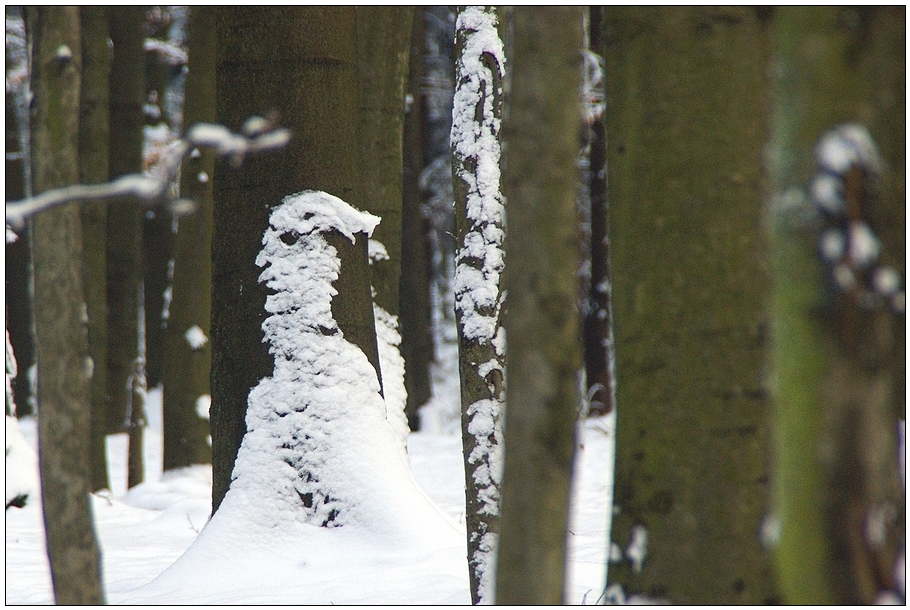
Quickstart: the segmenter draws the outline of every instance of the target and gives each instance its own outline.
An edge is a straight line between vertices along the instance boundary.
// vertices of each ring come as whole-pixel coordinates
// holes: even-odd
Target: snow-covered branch
[[[56,206],[83,201],[130,200],[148,206],[167,206],[177,215],[189,213],[195,210],[195,203],[189,200],[177,198],[170,188],[176,179],[183,159],[198,149],[210,149],[220,156],[229,157],[235,166],[239,166],[246,155],[284,147],[290,140],[290,131],[276,126],[275,122],[261,117],[251,117],[245,123],[240,133],[234,133],[222,125],[199,123],[190,128],[184,137],[173,144],[153,175],[129,174],[107,183],[94,185],[72,185],[47,191],[38,195],[6,204],[6,224],[19,231],[29,216]]]

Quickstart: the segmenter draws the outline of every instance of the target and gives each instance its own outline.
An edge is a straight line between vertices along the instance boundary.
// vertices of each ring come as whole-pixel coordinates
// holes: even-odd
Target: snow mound
[[[308,191],[288,197],[273,210],[256,263],[264,269],[259,279],[275,292],[267,298],[264,334],[275,360],[274,375],[261,380],[249,395],[246,433],[236,460],[232,484],[219,509],[186,554],[148,586],[136,591],[134,601],[180,603],[269,603],[277,592],[300,591],[299,603],[447,603],[468,601],[464,532],[430,500],[414,481],[396,433],[386,419],[386,408],[373,367],[359,348],[346,341],[331,314],[332,283],[339,277],[340,261],[321,233],[333,230],[352,238],[358,233],[369,233],[378,220],[325,193]]]

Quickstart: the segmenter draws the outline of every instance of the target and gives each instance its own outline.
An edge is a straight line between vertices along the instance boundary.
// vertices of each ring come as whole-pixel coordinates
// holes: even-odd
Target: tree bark
[[[466,523],[472,602],[492,601],[493,595],[495,553],[499,531],[499,508],[502,456],[502,415],[506,401],[505,384],[505,346],[501,319],[505,301],[501,279],[504,262],[503,244],[505,207],[500,187],[500,136],[505,56],[498,30],[499,22],[495,7],[465,7],[460,10],[456,19],[456,85],[451,142],[457,240],[455,279],[455,314],[459,340],[459,361],[462,434],[466,484]]]
[[[138,305],[141,270],[142,217],[140,208],[129,202],[113,202],[108,207],[108,238],[107,242],[108,276],[108,391],[109,398],[108,432],[121,432],[129,429],[127,406],[130,401],[130,380],[136,360],[139,356]],[[144,10],[139,6],[110,8],[110,33],[113,49],[111,64],[109,177],[113,179],[123,175],[142,171],[144,82],[144,63],[142,29]]]
[[[581,366],[577,278],[578,254],[575,215],[577,156],[581,125],[580,89],[582,34],[582,8],[518,7],[513,11],[514,51],[510,54],[512,90],[502,136],[507,150],[503,190],[508,202],[508,264],[504,277],[510,305],[505,318],[509,349],[507,413],[505,427],[505,461],[502,487],[501,530],[497,567],[496,604],[559,604],[563,602],[568,507],[578,405],[576,378]]]
[[[768,499],[766,459],[769,406],[763,379],[766,315],[763,305],[768,293],[767,259],[761,229],[762,150],[766,140],[769,43],[768,28],[752,8],[610,8],[606,16],[607,125],[613,295],[617,366],[616,506],[612,538],[625,552],[624,562],[610,566],[611,579],[623,585],[626,593],[666,599],[673,603],[756,604],[776,599],[769,559],[757,536]]]
[[[90,378],[92,365],[89,356],[83,293],[82,264],[82,236],[78,206],[70,205],[39,214],[34,221],[34,248],[39,417],[39,454],[46,539],[55,599],[58,604],[103,604],[100,571],[100,555],[94,532],[89,501]],[[34,93],[31,124],[32,128],[33,180],[37,192],[78,182],[78,135],[81,50],[78,7],[29,8],[33,55],[32,89]]]
[[[405,385],[407,396],[405,410],[411,430],[417,430],[420,424],[417,410],[431,398],[430,366],[434,358],[434,349],[431,325],[432,321],[429,288],[430,281],[427,236],[427,223],[422,210],[422,197],[420,187],[420,175],[424,166],[423,143],[423,124],[424,104],[421,90],[424,71],[423,59],[425,51],[426,34],[422,7],[412,8],[414,13],[407,90],[408,102],[404,120],[402,231],[402,243],[407,244],[402,250],[399,296],[399,315],[401,339],[401,353],[405,362]]]
[[[402,189],[404,91],[407,75],[413,11],[411,7],[361,6],[356,8],[356,27],[357,89],[359,97],[360,180],[355,206],[382,218],[371,238],[384,244],[389,259],[372,262],[371,274],[376,304],[395,317],[399,312],[399,287],[401,263]]]
[[[107,264],[106,255],[107,233],[107,204],[102,202],[84,202],[81,206],[81,219],[83,238],[83,271],[85,298],[88,315],[88,338],[90,355],[94,363],[91,387],[91,457],[92,491],[109,488],[106,441],[108,405],[107,370]],[[109,161],[108,149],[109,129],[110,60],[108,7],[99,6],[80,7],[80,25],[82,52],[82,70],[80,96],[79,146],[79,164],[80,182],[84,184],[98,184],[107,182]]]
[[[245,431],[245,415],[249,391],[260,379],[271,374],[273,364],[262,338],[261,322],[265,319],[265,287],[257,282],[259,273],[254,264],[271,208],[281,203],[283,197],[305,189],[322,190],[355,204],[358,165],[355,30],[354,9],[349,7],[253,7],[228,8],[217,12],[218,55],[217,78],[219,122],[236,129],[250,115],[274,112],[283,126],[290,128],[294,135],[290,145],[278,153],[249,158],[240,169],[216,165],[215,198],[212,256],[212,392],[213,506],[216,510],[229,486],[236,454]],[[378,374],[379,368],[371,303],[366,303],[369,312],[359,328],[342,328],[345,338],[362,348]],[[363,268],[362,277],[370,277],[364,250],[364,257],[341,262]],[[348,287],[336,286],[341,295]]]
[[[144,424],[144,399],[134,392],[134,375],[141,370],[144,375],[144,363],[140,363],[139,312],[140,285],[142,281],[142,211],[133,202],[113,202],[108,207],[107,225],[108,295],[108,393],[110,397],[108,421],[108,432],[128,431],[133,445],[141,441],[142,432],[134,429]],[[109,175],[111,179],[142,171],[143,133],[144,77],[143,24],[146,16],[142,6],[110,7],[110,34],[113,45],[111,66]],[[144,468],[132,461],[128,466],[130,486],[140,482]],[[129,453],[129,460],[142,459],[142,453],[134,446]]]
[[[819,257],[819,223],[825,233],[846,222],[839,214],[812,217],[813,190],[807,191],[816,156],[814,149],[820,134],[845,121],[864,125],[879,144],[887,170],[867,166],[868,158],[850,170],[855,177],[839,176],[838,180],[862,180],[861,189],[844,188],[851,222],[862,222],[874,232],[882,252],[872,266],[888,266],[905,276],[905,115],[905,8],[817,8],[799,11],[781,7],[775,12],[775,71],[768,216],[774,280],[771,307],[773,322],[771,362],[775,382],[773,522],[780,527],[774,550],[778,580],[787,603],[871,604],[884,592],[897,590],[894,579],[895,557],[904,538],[902,515],[905,509],[895,457],[895,422],[905,411],[905,358],[904,313],[888,307],[859,307],[849,291],[839,289]]]
[[[609,224],[607,198],[606,135],[605,115],[601,114],[589,118],[588,130],[589,158],[588,190],[590,199],[590,224],[589,243],[590,261],[588,286],[584,286],[586,303],[582,310],[584,357],[589,407],[589,413],[599,415],[611,413],[615,397],[615,360],[612,321]],[[589,48],[603,58],[605,52],[603,34],[604,7],[589,7]]]
[[[198,208],[195,214],[179,219],[174,262],[173,293],[165,339],[165,366],[163,375],[164,471],[212,461],[207,412],[200,412],[211,401],[209,376],[211,368],[211,259],[213,203],[212,186],[215,164],[214,156],[210,151],[184,161],[181,179],[181,196],[196,201]],[[185,85],[184,122],[189,127],[198,122],[214,122],[216,118],[216,94],[215,87],[216,39],[212,34],[216,27],[215,10],[209,7],[192,7],[189,19],[189,69]],[[198,329],[203,335],[193,338],[193,329]]]

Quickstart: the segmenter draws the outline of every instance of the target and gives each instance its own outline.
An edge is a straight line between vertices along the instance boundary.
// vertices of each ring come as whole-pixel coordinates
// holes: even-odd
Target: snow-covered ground
[[[159,389],[149,392],[149,426],[146,430],[146,483],[126,492],[126,436],[108,437],[113,492],[93,496],[93,508],[103,555],[103,574],[108,603],[267,603],[271,604],[386,603],[466,603],[470,601],[464,541],[427,554],[408,546],[407,553],[397,553],[393,545],[370,545],[354,539],[348,544],[321,544],[316,539],[297,545],[293,539],[278,548],[257,548],[256,540],[238,540],[233,555],[224,557],[203,574],[175,571],[166,587],[142,588],[173,564],[197,538],[210,513],[211,469],[201,465],[161,476],[161,394]],[[573,604],[593,604],[604,587],[611,479],[612,417],[585,421],[579,440],[577,480],[570,533],[568,601]],[[25,507],[6,510],[6,604],[49,604],[53,599],[45,548],[40,500],[32,496]],[[435,422],[434,431],[410,434],[408,449],[413,476],[431,499],[458,523],[464,524],[464,474],[458,429]],[[439,374],[433,406],[440,412],[456,408],[458,380]],[[35,421],[27,417],[19,423],[27,443],[36,446]],[[249,565],[249,557],[255,557],[259,568],[245,577],[231,569],[232,565]],[[217,583],[217,596],[197,582]]]

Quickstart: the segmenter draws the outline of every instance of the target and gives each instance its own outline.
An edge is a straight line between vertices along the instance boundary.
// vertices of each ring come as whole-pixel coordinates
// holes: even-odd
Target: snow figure
[[[347,341],[332,314],[333,283],[343,271],[335,249],[323,235],[334,231],[352,240],[369,234],[380,219],[358,211],[336,197],[322,192],[306,191],[288,197],[273,210],[256,264],[264,268],[260,278],[272,291],[264,306],[270,315],[263,324],[264,335],[275,361],[273,376],[265,378],[249,393],[246,432],[237,456],[231,486],[217,512],[182,558],[139,594],[137,600],[167,593],[169,602],[268,601],[270,589],[300,587],[300,603],[392,603],[427,602],[416,574],[452,576],[462,594],[446,600],[467,600],[463,534],[454,522],[431,502],[413,480],[398,437],[386,417],[386,409],[375,370],[361,350]],[[311,583],[336,580],[337,597],[315,600]],[[355,579],[361,592],[368,583],[369,597],[357,596],[347,584]],[[222,588],[227,581],[239,596],[227,598]],[[202,582],[206,574],[220,573],[209,582]]]

